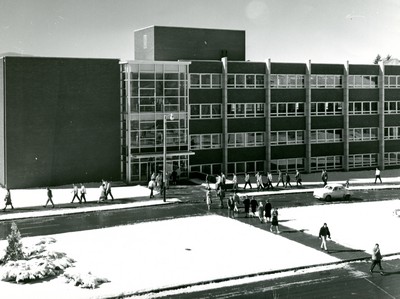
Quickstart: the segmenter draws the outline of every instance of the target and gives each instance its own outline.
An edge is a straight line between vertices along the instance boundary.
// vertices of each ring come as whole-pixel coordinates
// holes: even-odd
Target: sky
[[[400,0],[223,0],[0,0],[0,55],[11,52],[27,55],[55,57],[115,58],[126,60],[134,60],[134,31],[151,25],[242,30],[246,30],[246,59],[252,61],[294,62],[337,63],[371,64],[378,53],[384,57],[388,54],[400,59]]]

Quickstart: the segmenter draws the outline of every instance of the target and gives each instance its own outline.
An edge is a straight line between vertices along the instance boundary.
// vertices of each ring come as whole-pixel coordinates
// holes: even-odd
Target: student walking
[[[227,204],[228,210],[228,217],[230,218],[234,218],[234,211],[235,205],[234,201],[233,196],[229,196]]]
[[[148,184],[148,188],[150,189],[150,198],[153,198],[154,196],[154,189],[156,184],[154,180],[150,180]]]
[[[272,180],[273,182],[272,174],[271,172],[267,172],[267,190],[271,189],[269,188],[273,189]]]
[[[282,181],[282,184],[284,188],[285,184],[283,180],[283,175],[281,171],[282,170],[278,170],[278,181],[276,186],[277,188]]]
[[[246,195],[243,201],[245,214],[245,217],[249,217],[250,205],[250,200],[248,196]]]
[[[378,178],[380,181],[380,183],[382,183],[381,176],[381,172],[379,168],[376,168],[375,173],[375,184],[376,184]]]
[[[3,210],[4,212],[9,204],[13,210],[14,208],[12,204],[10,189],[8,187],[6,190],[6,194],[4,199],[5,203],[5,206]]]
[[[245,184],[243,189],[246,189],[247,185],[251,186],[250,187],[251,190],[252,188],[250,180],[250,175],[247,173],[245,173]]]
[[[331,237],[329,229],[326,223],[325,222],[321,228],[320,227],[319,235],[319,239],[321,239],[322,240],[321,245],[321,249],[325,249],[323,250],[328,251],[327,246],[327,238],[329,238],[330,240]]]
[[[112,196],[111,197],[111,201],[114,201],[114,198],[111,192],[111,184],[108,180],[106,183],[106,200],[108,199],[108,195]]]
[[[78,188],[74,183],[73,186],[73,191],[72,189],[73,197],[71,203],[73,203],[75,199],[76,198],[79,202],[80,204],[81,202],[81,201],[78,195]]]
[[[285,174],[286,183],[285,181],[285,187],[288,187],[288,184],[291,188],[292,187],[291,182],[290,184],[291,179],[290,175],[287,171]]]
[[[219,190],[218,188],[217,195],[219,197],[220,201],[220,208],[223,208],[224,207],[223,203],[225,195],[225,191],[221,188]]]
[[[211,197],[211,190],[212,189],[208,188],[206,194],[206,202],[208,210],[210,210],[212,202]]]
[[[264,208],[264,213],[266,221],[266,222],[270,222],[271,220],[271,216],[272,206],[270,202],[268,201],[270,200],[266,200]]]
[[[264,221],[264,208],[262,203],[260,200],[258,208],[258,216],[261,223],[265,222]]]
[[[383,275],[383,271],[381,263],[382,257],[379,246],[379,244],[375,244],[374,248],[373,248],[371,257],[372,263],[369,271],[372,275],[374,269],[376,265],[378,265],[380,269],[380,274]]]
[[[297,188],[298,186],[302,186],[302,181],[301,174],[298,169],[297,171],[296,169],[295,180],[296,178],[296,184]]]
[[[321,178],[323,182],[324,186],[326,186],[328,181],[328,175],[326,170],[324,169],[323,171],[322,169]]]
[[[239,190],[238,189],[238,185],[237,176],[234,172],[232,180],[233,184],[232,190],[235,191]]]
[[[236,212],[237,216],[239,213],[239,209],[238,209],[240,202],[240,198],[238,194],[236,193],[238,192],[234,192],[234,198],[233,196],[234,204],[234,216]]]
[[[80,194],[80,201],[83,202],[83,200],[86,204],[86,189],[83,183],[81,183]]]
[[[278,216],[278,209],[276,208],[274,208],[272,212],[272,219],[271,224],[270,231],[273,232],[273,228],[275,228],[276,232],[277,233],[279,234],[280,233],[279,229]]]
[[[257,201],[254,197],[253,195],[251,198],[250,204],[251,208],[251,213],[252,217],[256,217],[256,214],[258,205]]]
[[[52,199],[53,195],[52,194],[52,190],[48,187],[46,188],[47,192],[47,200],[45,205],[44,208],[46,208],[49,202],[52,204],[52,208],[56,207],[55,206]]]
[[[105,185],[106,184],[102,183],[99,188],[100,192],[100,194],[99,198],[98,203],[100,203],[100,201],[105,201],[106,197],[106,190]]]

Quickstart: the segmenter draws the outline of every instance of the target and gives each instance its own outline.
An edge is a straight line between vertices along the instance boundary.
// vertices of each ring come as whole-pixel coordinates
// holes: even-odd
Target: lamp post
[[[164,115],[163,122],[163,201],[166,202],[166,151],[166,129],[167,119],[167,115]],[[169,116],[169,120],[174,120],[174,117],[172,113]]]

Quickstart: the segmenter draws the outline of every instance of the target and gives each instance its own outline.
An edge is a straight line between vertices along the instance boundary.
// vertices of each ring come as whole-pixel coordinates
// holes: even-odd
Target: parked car
[[[344,199],[348,200],[351,196],[351,191],[350,191],[342,185],[340,184],[328,184],[323,188],[322,188],[314,190],[313,195],[317,199],[329,201],[333,199]]]

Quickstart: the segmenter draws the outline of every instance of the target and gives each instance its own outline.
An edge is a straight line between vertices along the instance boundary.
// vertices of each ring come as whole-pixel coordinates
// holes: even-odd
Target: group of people
[[[267,172],[266,176],[266,180],[264,182],[263,175],[258,172],[255,175],[256,185],[257,191],[264,190],[269,190],[274,188],[273,185],[273,177],[271,172]],[[276,187],[278,187],[282,182],[282,186],[286,188],[291,187],[292,187],[291,182],[291,177],[288,171],[283,173],[281,170],[278,170],[278,175]],[[302,186],[302,182],[301,173],[297,169],[295,175],[296,185],[297,187]],[[244,179],[245,183],[243,188],[245,190],[248,185],[252,190],[252,187],[249,173],[245,173],[245,175]]]

